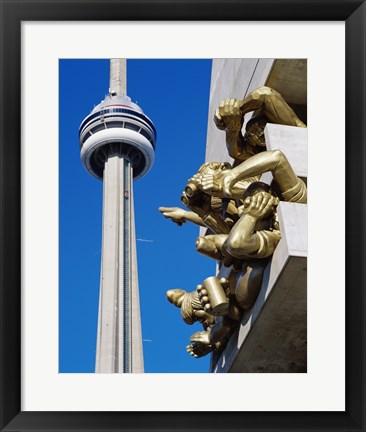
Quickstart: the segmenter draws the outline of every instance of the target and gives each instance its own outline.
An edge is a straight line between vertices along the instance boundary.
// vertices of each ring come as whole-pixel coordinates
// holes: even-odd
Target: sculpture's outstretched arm
[[[184,223],[188,221],[193,223],[197,225],[205,227],[205,225],[201,217],[196,214],[197,213],[192,212],[176,207],[159,207],[159,211],[163,214],[163,216],[171,220],[180,226]]]
[[[260,109],[263,115],[267,118],[270,123],[301,127],[306,127],[306,125],[297,117],[295,113],[280,94],[275,90],[267,86],[263,86],[256,89],[243,100],[239,104],[241,111],[245,114],[252,111]]]
[[[261,152],[253,156],[231,170],[226,170],[221,172],[215,176],[203,176],[202,183],[202,188],[206,193],[210,193],[222,196],[233,197],[234,185],[241,180],[253,176],[259,175],[271,171],[286,201],[306,202],[307,197],[306,192],[306,188],[302,181],[297,177],[286,157],[281,151],[277,150]]]
[[[268,122],[285,125],[301,127],[307,127],[297,116],[281,95],[275,90],[267,86],[263,86],[256,89],[242,100],[232,99],[232,103],[235,107],[236,111],[240,110],[242,116],[252,111],[260,110],[263,115],[267,118]],[[227,99],[226,102],[222,101],[215,114],[215,122],[218,128],[223,129],[234,125],[231,119],[227,117],[229,113]],[[228,121],[230,125],[227,124]]]

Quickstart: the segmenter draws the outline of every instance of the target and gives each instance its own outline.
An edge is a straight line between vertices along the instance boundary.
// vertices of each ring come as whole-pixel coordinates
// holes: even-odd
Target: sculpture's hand
[[[225,130],[226,128],[226,126],[220,114],[219,113],[219,108],[217,108],[214,115],[214,122],[216,126],[219,130]]]
[[[236,183],[235,178],[231,173],[231,170],[224,170],[215,175],[203,175],[201,185],[202,183],[202,190],[208,194],[222,198],[223,197],[228,197],[228,198],[232,197],[232,186]]]
[[[191,342],[195,342],[200,343],[206,345],[210,345],[210,339],[209,332],[205,331],[198,331],[191,336],[190,339]]]
[[[220,102],[220,104],[215,113],[214,117],[214,121],[219,130],[224,130],[226,129],[232,132],[240,132],[243,126],[244,117],[240,107],[240,99],[235,99],[229,98]]]
[[[221,197],[225,196],[224,195],[224,194],[219,176],[211,174],[207,174],[202,176],[201,187],[203,192],[212,196]]]
[[[176,207],[159,207],[159,211],[163,214],[165,218],[168,218],[172,220],[172,221],[180,226],[187,221],[186,216],[186,211],[180,208]]]
[[[261,192],[246,199],[244,203],[244,213],[254,217],[259,220],[263,219],[269,216],[274,213],[275,209],[279,202],[279,199],[270,194],[266,192]]]
[[[189,179],[187,183],[191,183],[190,182],[194,183],[198,185],[201,183],[202,175],[199,173],[194,174],[190,179]]]

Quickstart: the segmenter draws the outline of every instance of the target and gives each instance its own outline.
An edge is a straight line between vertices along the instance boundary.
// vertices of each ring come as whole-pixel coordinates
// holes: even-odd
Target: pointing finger
[[[163,213],[164,212],[168,212],[173,211],[173,208],[163,207],[159,207],[158,210]]]

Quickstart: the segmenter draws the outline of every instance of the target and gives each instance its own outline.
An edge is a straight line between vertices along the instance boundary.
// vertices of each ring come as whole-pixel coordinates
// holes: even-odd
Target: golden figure
[[[225,264],[225,259],[232,258],[227,264],[233,264],[232,279],[229,284],[230,294],[235,300],[236,304],[242,309],[251,308],[259,292],[265,267],[269,258],[273,253],[281,237],[276,216],[276,207],[279,202],[268,185],[256,181],[248,187],[244,195],[244,204],[239,210],[240,217],[233,227],[228,235],[212,235],[201,238],[195,243],[200,245],[200,252],[217,259],[221,259]],[[205,310],[215,315],[215,311],[211,311],[212,303],[212,296],[209,289],[206,295],[200,298]]]
[[[216,111],[214,117],[214,122],[219,129],[226,131],[226,143],[229,155],[236,161],[242,161],[264,150],[265,150],[264,129],[267,123],[272,123],[291,126],[307,127],[296,115],[292,109],[277,91],[266,86],[262,86],[251,93],[243,100],[229,98],[222,101]],[[247,122],[245,136],[243,136],[241,131],[244,123],[244,115],[255,110],[257,114]]]
[[[197,291],[188,292],[184,290],[180,289],[174,289],[167,291],[166,295],[169,302],[173,304],[181,309],[181,315],[185,323],[191,325],[195,322],[200,322],[205,329],[214,323],[214,318],[210,315],[206,313],[199,298],[199,295]]]
[[[201,323],[204,329],[196,332],[190,337],[190,343],[186,348],[187,352],[191,355],[197,358],[204,356],[215,350],[221,349],[226,343],[234,328],[236,328],[241,316],[241,310],[235,298],[231,292],[230,283],[224,278],[219,280],[215,275],[206,279],[202,285],[198,285],[196,291],[189,293],[180,289],[175,289],[167,291],[167,297],[170,302],[181,309],[181,314],[184,321],[190,325],[197,321]],[[240,273],[241,289],[246,285],[245,291],[248,292],[249,286],[249,295],[254,295],[251,291],[254,286],[256,293],[261,283],[264,266],[262,261],[262,267],[257,266],[252,268],[245,269],[246,279]],[[247,294],[246,300],[250,299]]]
[[[204,329],[203,334],[209,334],[210,329],[215,323],[215,317],[205,312],[200,300],[199,297],[198,291],[189,292],[179,289],[173,289],[166,292],[168,301],[177,307],[181,309],[181,315],[185,323],[191,325],[195,322],[200,322]],[[202,343],[201,341],[187,346],[187,352],[191,355],[197,358],[206,355],[215,349],[219,349],[219,345],[210,342],[208,337],[204,340],[208,343]]]
[[[229,163],[213,162],[209,162],[202,165],[194,176],[190,179],[185,187],[181,197],[182,203],[189,208],[191,213],[177,207],[160,207],[159,210],[166,218],[169,218],[180,226],[187,221],[189,221],[201,226],[205,226],[215,233],[229,233],[230,229],[230,221],[226,221],[222,215],[222,202],[221,198],[216,197],[202,190],[202,179],[204,175],[214,176],[220,172],[231,168]]]
[[[237,213],[237,206],[234,200],[226,200],[225,204],[226,208],[226,220],[222,215],[223,200],[217,194],[211,193],[209,186],[204,191],[202,180],[213,179],[222,172],[231,169],[230,163],[213,162],[209,162],[203,164],[195,175],[190,179],[185,187],[181,197],[182,203],[192,211],[187,211],[178,207],[159,207],[159,211],[165,216],[180,226],[187,221],[209,228],[213,233],[226,233],[228,234],[233,223],[231,216],[235,217]],[[257,181],[259,177],[258,176],[239,181],[232,188],[232,197],[241,199],[244,191],[253,181]]]
[[[188,353],[197,358],[206,355],[214,350],[220,349],[223,343],[231,331],[236,325],[240,317],[239,309],[235,306],[229,303],[225,290],[228,286],[228,282],[224,279],[219,280],[214,276],[205,280],[202,285],[198,285],[196,291],[188,293],[184,290],[178,289],[172,289],[167,292],[167,297],[170,302],[181,309],[181,315],[184,321],[190,325],[197,321],[201,323],[204,329],[193,334],[190,339],[191,343],[186,348]],[[206,305],[205,309],[210,309],[211,313],[207,313],[202,305],[202,302],[207,302],[210,298],[203,294],[207,294],[207,289],[210,290],[212,305]],[[224,314],[225,316],[214,317],[213,312],[216,307],[216,313]]]
[[[224,346],[228,337],[240,318],[242,309],[248,308],[253,305],[261,286],[264,270],[268,260],[251,259],[260,257],[265,258],[271,255],[280,237],[279,231],[274,228],[273,217],[278,200],[270,192],[270,186],[260,183],[254,183],[248,187],[244,196],[244,203],[239,212],[240,216],[240,228],[232,234],[233,230],[228,234],[219,234],[199,237],[196,243],[198,250],[215,259],[228,260],[227,264],[233,263],[233,257],[238,258],[236,269],[232,270],[230,280],[219,280],[215,277],[208,278],[191,293],[177,289],[167,291],[167,299],[181,309],[181,314],[184,321],[189,324],[198,321],[202,323],[204,330],[194,333],[190,339],[191,343],[187,347],[187,352],[194,357],[200,357]]]

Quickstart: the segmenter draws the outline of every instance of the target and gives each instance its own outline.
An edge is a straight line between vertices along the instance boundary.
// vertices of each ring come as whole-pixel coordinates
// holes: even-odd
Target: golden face
[[[261,124],[255,123],[251,123],[247,128],[246,133],[247,139],[250,145],[255,146],[265,147],[264,128],[259,125]]]

